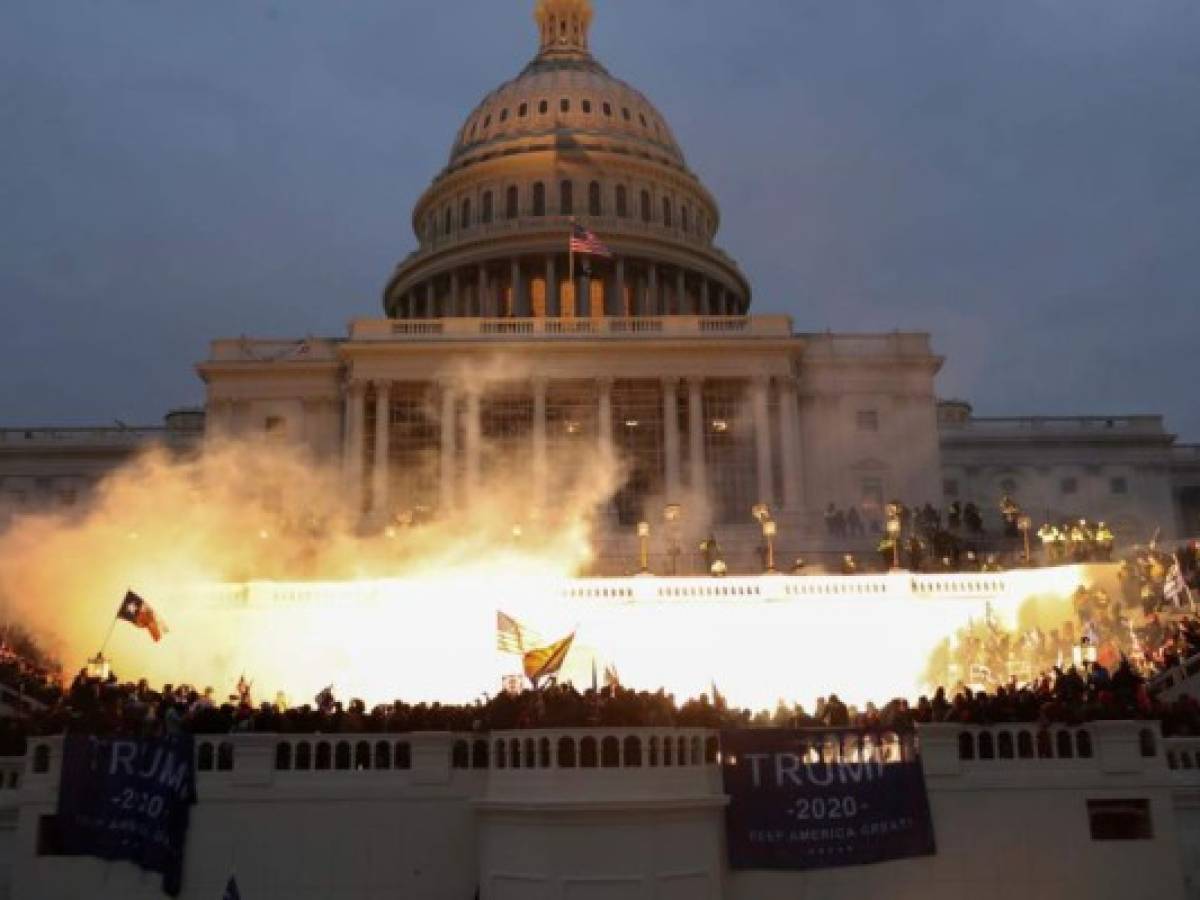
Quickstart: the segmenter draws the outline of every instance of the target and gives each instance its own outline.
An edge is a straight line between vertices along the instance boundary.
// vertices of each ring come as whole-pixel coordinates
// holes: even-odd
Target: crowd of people
[[[824,513],[825,530],[831,540],[873,537],[878,557],[876,568],[890,569],[898,566],[909,571],[999,571],[1005,563],[1037,561],[1044,565],[1111,561],[1117,538],[1107,523],[1083,518],[1035,524],[1009,495],[1002,496],[997,506],[1000,528],[990,534],[977,503],[954,501],[942,510],[929,503],[910,507],[895,499],[881,509],[876,505],[843,509],[829,502]],[[852,553],[844,554],[839,568],[843,574],[853,574],[868,566]]]

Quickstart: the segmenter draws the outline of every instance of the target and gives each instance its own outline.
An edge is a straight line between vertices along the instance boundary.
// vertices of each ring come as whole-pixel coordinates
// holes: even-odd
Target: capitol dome
[[[598,318],[668,315],[742,315],[749,305],[750,287],[735,263],[712,243],[720,221],[716,201],[692,172],[665,118],[643,94],[609,73],[590,53],[588,38],[593,13],[590,0],[538,0],[535,10],[540,49],[518,76],[494,89],[470,112],[454,139],[447,164],[415,205],[412,221],[419,248],[398,266],[385,291],[384,308],[390,317],[420,319],[452,316]],[[568,239],[574,222],[592,231],[613,255],[568,259]]]

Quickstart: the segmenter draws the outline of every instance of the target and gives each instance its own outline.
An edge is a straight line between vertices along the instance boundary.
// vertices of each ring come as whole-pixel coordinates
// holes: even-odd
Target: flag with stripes
[[[523,655],[523,666],[526,677],[536,685],[542,678],[557,674],[560,670],[571,648],[575,636],[574,632],[565,638],[548,646],[530,650]]]
[[[542,645],[542,638],[534,631],[524,626],[512,617],[498,610],[497,615],[497,649],[501,652],[524,656],[528,649]]]
[[[1177,606],[1181,606],[1184,598],[1188,595],[1188,588],[1177,559],[1175,559],[1165,579],[1163,589],[1164,597]]]
[[[590,230],[577,223],[573,225],[569,245],[570,253],[608,258],[612,257],[612,251]]]

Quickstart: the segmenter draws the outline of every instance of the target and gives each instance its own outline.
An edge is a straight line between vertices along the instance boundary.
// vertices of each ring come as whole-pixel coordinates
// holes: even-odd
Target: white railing
[[[351,323],[351,339],[356,340],[410,340],[427,341],[490,338],[543,339],[604,339],[708,337],[723,336],[758,338],[788,338],[792,336],[791,321],[787,316],[772,315],[747,317],[674,316],[576,319],[543,317],[500,318],[451,317],[432,319],[379,319],[357,320]]]

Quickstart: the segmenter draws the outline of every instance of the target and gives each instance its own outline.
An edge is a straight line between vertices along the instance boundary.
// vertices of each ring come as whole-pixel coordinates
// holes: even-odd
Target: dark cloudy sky
[[[607,66],[655,100],[724,210],[720,242],[738,259],[754,285],[756,311],[790,313],[798,330],[928,330],[947,359],[940,394],[970,398],[981,415],[1162,412],[1185,438],[1200,440],[1196,352],[1200,330],[1200,2],[1182,0],[598,0],[592,47]],[[412,247],[409,208],[444,161],[454,132],[476,101],[530,58],[535,41],[528,0],[1,0],[0,16],[0,423],[155,422],[166,408],[202,399],[192,366],[213,336],[341,334],[349,318],[376,314],[388,270]]]

